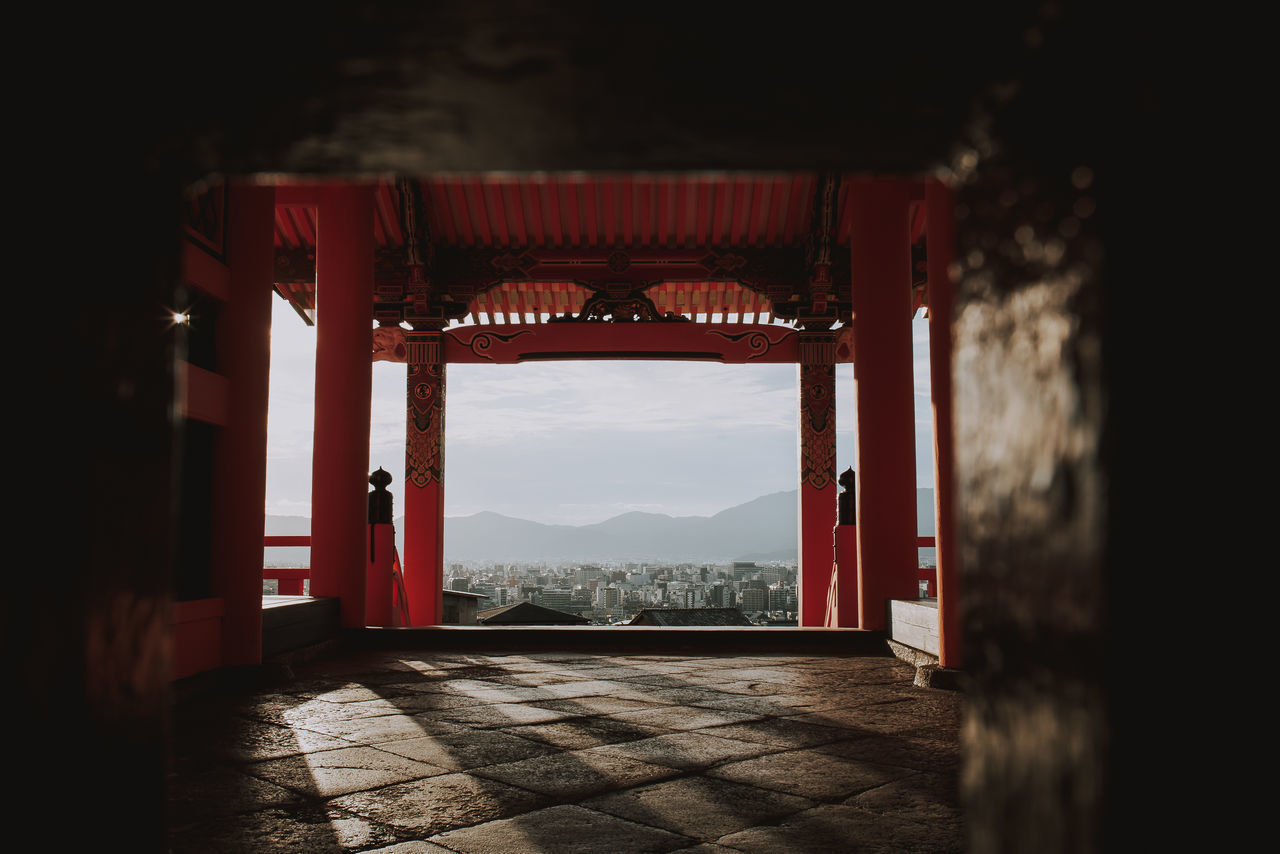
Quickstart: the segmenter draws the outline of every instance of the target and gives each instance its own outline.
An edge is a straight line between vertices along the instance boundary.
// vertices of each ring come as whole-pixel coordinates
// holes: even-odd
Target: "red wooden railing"
[[[279,595],[303,595],[305,580],[310,579],[310,567],[263,567],[263,580],[277,579],[279,583]],[[275,535],[264,537],[264,547],[311,547],[311,535]]]

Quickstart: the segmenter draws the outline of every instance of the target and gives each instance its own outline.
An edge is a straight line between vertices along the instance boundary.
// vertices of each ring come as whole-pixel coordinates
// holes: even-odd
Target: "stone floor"
[[[392,653],[383,651],[347,655],[309,666],[267,693],[185,700],[175,712],[169,820],[172,851],[539,852],[942,852],[963,850],[963,816],[956,803],[960,694],[912,686],[913,668],[892,657],[527,654]]]

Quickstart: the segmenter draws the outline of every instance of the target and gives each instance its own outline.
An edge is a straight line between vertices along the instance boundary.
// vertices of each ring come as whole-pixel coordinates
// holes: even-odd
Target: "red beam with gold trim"
[[[755,363],[794,363],[797,359],[797,332],[787,327],[746,324],[709,325],[690,322],[602,323],[566,321],[541,324],[508,324],[500,327],[476,325],[456,327],[444,333],[444,361],[452,363],[491,363],[510,364],[527,361],[570,359],[640,359],[713,361],[736,364]]]

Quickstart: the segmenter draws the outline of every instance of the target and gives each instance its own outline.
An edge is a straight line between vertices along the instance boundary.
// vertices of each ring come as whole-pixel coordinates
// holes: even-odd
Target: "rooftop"
[[[566,624],[585,625],[591,621],[575,614],[524,601],[507,605],[481,611],[477,613],[477,621],[484,624],[505,625],[562,625]]]
[[[644,608],[632,620],[631,625],[682,626],[749,626],[753,625],[738,608]]]
[[[267,691],[181,703],[176,713],[169,838],[172,851],[552,852],[583,851],[961,851],[965,826],[957,801],[959,694],[912,686],[913,667],[888,656],[496,654],[377,651],[351,653],[297,670],[296,677]]]

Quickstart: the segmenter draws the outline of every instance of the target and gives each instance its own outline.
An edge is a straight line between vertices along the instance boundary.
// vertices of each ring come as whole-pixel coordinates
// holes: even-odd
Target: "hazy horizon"
[[[723,365],[718,363],[661,361],[571,361],[496,365],[449,364],[446,377],[445,516],[462,517],[485,511],[544,524],[591,525],[631,510],[676,516],[710,516],[758,497],[798,488],[798,371],[792,364]],[[266,514],[310,517],[315,335],[281,299],[274,298],[273,305]],[[373,376],[369,471],[381,467],[390,472],[397,516],[403,512],[406,365],[375,361]],[[931,406],[929,396],[927,320],[913,320],[918,487],[933,486]],[[852,365],[837,365],[837,468],[856,467]]]
[[[689,518],[710,518],[739,506],[784,493],[793,493],[797,490],[793,488],[789,490],[780,490],[740,501],[735,504],[727,506],[708,514],[687,514],[681,515],[658,513],[651,511],[626,511],[596,522],[581,523],[574,527],[598,524],[628,513],[652,513],[678,519]],[[453,514],[446,511],[445,518],[467,518],[481,514],[495,514],[522,521],[538,522],[536,520],[528,519],[500,514],[492,510],[482,509],[472,513],[460,514]],[[267,516],[273,518],[303,518],[310,519],[309,514],[268,513]],[[397,502],[394,511],[394,517],[398,519],[403,518],[403,510]],[[931,487],[917,487],[917,490],[925,489],[932,491]],[[567,523],[551,523],[537,522],[541,524],[569,524]]]

